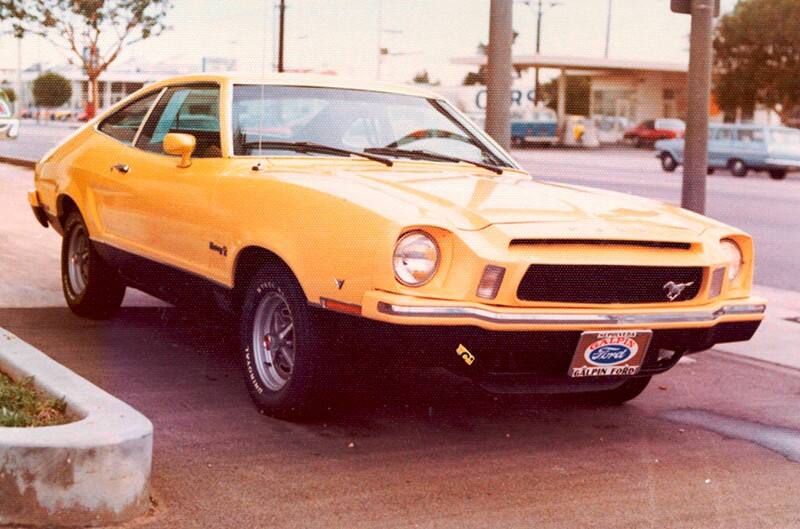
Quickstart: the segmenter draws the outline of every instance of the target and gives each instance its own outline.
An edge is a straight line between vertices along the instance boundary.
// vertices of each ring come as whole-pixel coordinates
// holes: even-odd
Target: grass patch
[[[44,396],[35,389],[31,378],[16,383],[6,375],[0,372],[0,427],[25,427],[48,426],[63,424],[71,422],[71,418],[66,412],[67,405],[64,399],[55,399]]]

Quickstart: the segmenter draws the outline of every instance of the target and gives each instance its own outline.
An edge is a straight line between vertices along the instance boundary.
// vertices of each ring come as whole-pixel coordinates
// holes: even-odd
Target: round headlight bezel
[[[726,273],[726,277],[729,283],[736,281],[741,275],[744,263],[744,255],[739,244],[734,240],[730,238],[720,239],[720,244],[727,259]]]
[[[401,235],[395,244],[392,259],[392,266],[395,279],[404,286],[413,287],[420,287],[428,283],[435,277],[440,265],[441,257],[441,252],[437,242],[433,236],[424,230],[417,229],[406,232]],[[430,247],[434,253],[434,259],[433,266],[427,276],[421,280],[415,281],[411,279],[411,274],[405,275],[398,270],[398,258],[401,257],[399,253],[405,243],[410,244],[412,239],[417,239],[421,237],[425,241],[430,243]]]

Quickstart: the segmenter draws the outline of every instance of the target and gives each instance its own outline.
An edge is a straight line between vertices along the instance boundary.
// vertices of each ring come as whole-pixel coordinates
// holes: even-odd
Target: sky
[[[287,0],[285,61],[287,68],[334,70],[342,75],[373,79],[378,75],[378,42],[391,53],[381,61],[380,74],[383,80],[401,82],[410,80],[417,71],[427,70],[431,78],[445,85],[459,84],[470,67],[451,64],[451,57],[475,55],[478,43],[488,41],[489,0]],[[144,64],[162,62],[200,65],[203,57],[235,57],[239,70],[254,73],[272,71],[277,30],[275,0],[173,0],[173,8],[165,21],[171,28],[159,37],[143,41],[125,50],[119,61]],[[689,16],[671,13],[668,0],[612,0],[610,58],[686,63],[688,59]],[[601,57],[604,52],[609,0],[545,0],[540,51],[544,54]],[[522,1],[514,1],[514,28],[519,34],[513,49],[514,54],[534,53],[536,33],[536,10]],[[67,55],[39,37],[26,37],[23,41],[23,67],[38,62],[54,64],[63,63]],[[15,39],[0,36],[0,68],[15,68],[17,51]],[[731,10],[737,0],[722,0],[723,12]]]

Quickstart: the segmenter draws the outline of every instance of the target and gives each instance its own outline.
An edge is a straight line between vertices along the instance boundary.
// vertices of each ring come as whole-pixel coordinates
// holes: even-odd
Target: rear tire
[[[677,169],[678,165],[677,161],[675,159],[671,154],[667,152],[663,152],[661,155],[661,161],[662,169],[666,172],[673,172]]]
[[[120,306],[124,297],[126,286],[115,270],[102,259],[92,244],[86,224],[79,213],[75,212],[69,214],[64,224],[64,235],[62,241],[61,264],[62,287],[65,299],[71,311],[79,316],[94,319],[107,319],[114,315]]]
[[[728,164],[730,170],[733,176],[742,178],[747,176],[749,169],[746,164],[742,160],[738,159],[732,159]]]
[[[332,355],[328,354],[319,316],[310,307],[298,282],[286,267],[278,265],[268,265],[256,273],[246,294],[242,311],[240,329],[240,353],[243,359],[245,380],[251,397],[258,408],[267,415],[286,420],[300,420],[313,418],[319,411],[323,396],[329,392],[332,369],[327,365]]]
[[[590,393],[587,397],[587,401],[597,404],[609,406],[621,405],[635,398],[641,394],[649,384],[651,376],[640,377],[627,380],[619,387],[614,389]]]
[[[787,169],[771,169],[770,171],[769,169],[769,174],[770,178],[777,180],[781,180],[786,178],[787,173]]]

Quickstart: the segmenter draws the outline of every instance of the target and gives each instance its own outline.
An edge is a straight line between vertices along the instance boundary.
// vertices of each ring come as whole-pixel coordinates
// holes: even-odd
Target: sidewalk
[[[761,286],[756,286],[754,290],[755,294],[766,297],[768,301],[765,318],[756,334],[751,341],[718,345],[715,349],[779,365],[800,369],[800,292],[784,290]],[[788,321],[795,317],[798,321]]]

